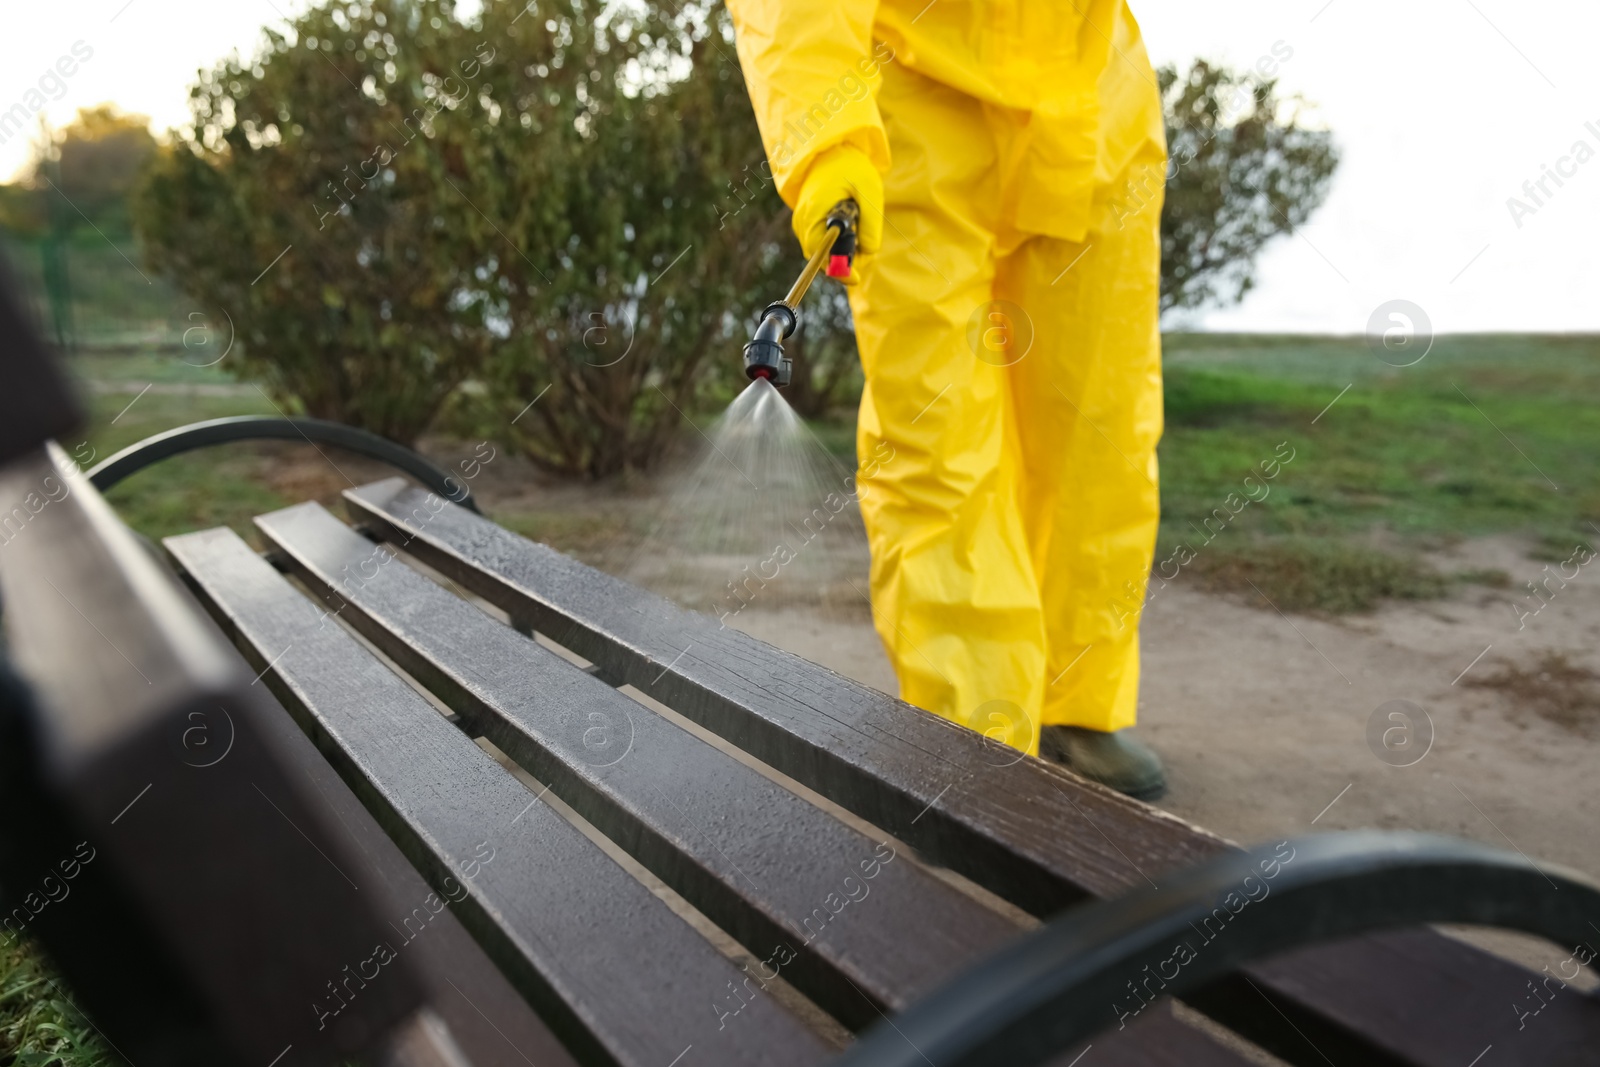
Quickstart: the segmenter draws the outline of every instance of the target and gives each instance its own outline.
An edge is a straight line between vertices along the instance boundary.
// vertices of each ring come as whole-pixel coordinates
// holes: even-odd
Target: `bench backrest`
[[[10,663],[27,688],[11,687],[5,708],[7,825],[6,936],[38,935],[67,972],[91,1013],[137,1061],[170,1062],[245,1057],[265,1063],[290,1047],[323,1059],[366,1049],[424,1005],[421,987],[405,967],[369,993],[360,1013],[321,1022],[307,1006],[388,935],[355,888],[361,862],[325,824],[325,811],[288,772],[261,720],[281,713],[171,575],[114,515],[61,449],[52,446],[9,464],[0,476],[0,503],[19,523],[0,538],[0,586]]]

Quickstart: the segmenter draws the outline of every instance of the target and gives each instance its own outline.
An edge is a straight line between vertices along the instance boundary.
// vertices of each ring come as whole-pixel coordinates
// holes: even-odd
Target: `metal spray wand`
[[[854,200],[845,200],[836,205],[826,218],[827,238],[812,256],[786,296],[766,307],[753,338],[744,348],[745,373],[749,379],[765,378],[778,388],[787,387],[791,382],[792,362],[784,354],[782,343],[799,328],[799,306],[814,279],[826,261],[828,276],[838,278],[849,277],[855,252],[859,209]]]

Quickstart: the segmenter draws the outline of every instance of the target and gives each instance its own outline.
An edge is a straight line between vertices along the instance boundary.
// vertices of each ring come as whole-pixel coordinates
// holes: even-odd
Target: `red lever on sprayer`
[[[846,200],[835,206],[824,224],[831,230],[837,227],[838,233],[832,244],[826,271],[827,276],[837,279],[850,278],[856,246],[856,233],[859,211],[854,201]]]

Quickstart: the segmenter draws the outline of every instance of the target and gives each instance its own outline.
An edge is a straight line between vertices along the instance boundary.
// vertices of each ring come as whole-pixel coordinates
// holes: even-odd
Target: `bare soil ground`
[[[1521,852],[1539,864],[1555,863],[1600,876],[1600,795],[1594,788],[1600,750],[1600,574],[1585,569],[1519,630],[1516,593],[1471,589],[1441,601],[1385,605],[1370,615],[1327,619],[1279,614],[1261,602],[1170,586],[1148,603],[1143,620],[1143,680],[1139,730],[1167,763],[1171,789],[1157,805],[1246,845],[1315,831],[1369,828],[1442,832]],[[849,622],[802,610],[743,613],[741,629],[892,694],[896,681],[868,620]],[[1464,542],[1434,562],[1443,570],[1499,566],[1521,582],[1538,578],[1543,567],[1510,538]],[[1566,955],[1534,939],[1480,930],[1451,933],[1538,970]],[[1413,702],[1426,717],[1392,721],[1380,709],[1395,699]],[[1368,742],[1369,723],[1378,716],[1377,751]]]
[[[1591,787],[1600,757],[1600,585],[1585,573],[1567,585],[1520,631],[1512,594],[1474,590],[1444,600],[1382,607],[1371,615],[1336,619],[1281,615],[1262,603],[1171,586],[1149,602],[1143,620],[1144,667],[1140,731],[1167,762],[1171,789],[1159,805],[1245,844],[1320,829],[1375,828],[1425,830],[1473,838],[1595,874],[1600,872],[1600,797]],[[753,608],[740,618],[742,629],[889,693],[895,680],[868,620],[851,623],[801,610],[763,612]],[[1447,563],[1494,566],[1533,577],[1541,569],[1512,542],[1489,540],[1463,543]],[[1385,704],[1410,700],[1426,717],[1390,720]],[[1368,741],[1369,721],[1380,720],[1376,752]]]

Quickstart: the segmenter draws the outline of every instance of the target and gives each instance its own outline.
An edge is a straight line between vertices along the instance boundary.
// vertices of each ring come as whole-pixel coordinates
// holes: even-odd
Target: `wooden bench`
[[[165,564],[124,527],[63,451],[0,441],[0,520],[23,508],[0,548],[0,585],[10,662],[0,674],[0,862],[8,930],[38,936],[105,1037],[136,1064],[236,1062],[281,1067],[359,1056],[391,1064],[858,1064],[1255,1064],[1574,1065],[1598,1062],[1600,1007],[1593,997],[1430,930],[1427,922],[1475,922],[1545,935],[1582,963],[1600,939],[1600,891],[1581,877],[1473,845],[1404,835],[1325,835],[1243,851],[1210,833],[997,744],[587,567],[398,477],[345,492],[350,524],[312,502],[257,518],[266,556],[226,528],[167,538]]]

